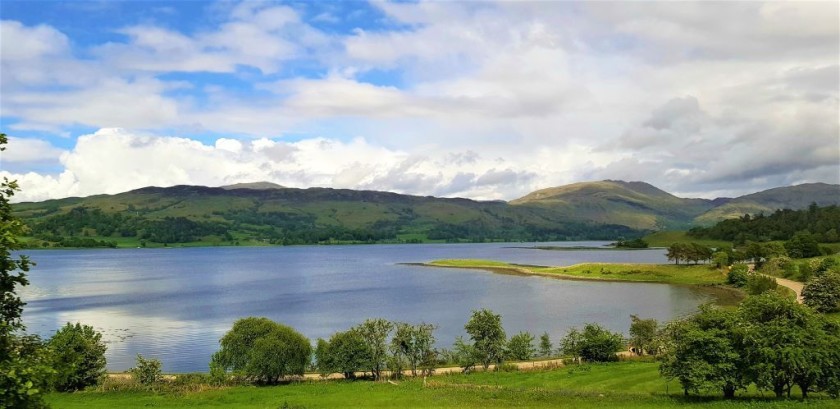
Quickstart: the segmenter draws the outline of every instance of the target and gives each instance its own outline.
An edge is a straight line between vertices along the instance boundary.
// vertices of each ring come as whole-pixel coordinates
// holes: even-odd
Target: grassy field
[[[704,239],[689,237],[685,231],[660,231],[648,235],[643,238],[651,247],[668,247],[675,243],[682,242],[692,242],[716,248],[732,248],[732,243],[727,241]]]
[[[639,264],[622,264],[586,263],[562,267],[527,266],[495,261],[469,259],[435,260],[426,264],[427,266],[480,269],[503,273],[533,275],[540,275],[550,277],[577,279],[645,282],[653,282],[675,284],[707,285],[722,284],[726,277],[725,273],[708,265]]]
[[[839,402],[817,395],[804,402],[796,399],[778,401],[756,391],[740,392],[736,400],[724,401],[716,392],[684,398],[677,382],[668,383],[658,375],[658,363],[644,361],[630,361],[606,364],[574,366],[545,371],[484,373],[445,375],[428,378],[424,387],[422,379],[410,379],[393,384],[364,381],[311,381],[271,387],[244,386],[210,389],[194,392],[160,393],[144,391],[90,391],[75,393],[55,393],[48,395],[47,400],[54,408],[214,408],[329,408],[338,407],[485,408],[525,407],[530,408],[554,407],[571,408],[709,408],[836,408]]]

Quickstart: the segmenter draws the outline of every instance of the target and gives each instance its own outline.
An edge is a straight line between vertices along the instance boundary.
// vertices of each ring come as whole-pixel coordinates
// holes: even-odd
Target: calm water
[[[626,334],[630,313],[665,320],[691,312],[708,298],[688,288],[658,284],[584,282],[494,274],[482,271],[418,267],[398,264],[449,258],[478,258],[538,265],[567,265],[583,262],[666,262],[663,250],[624,251],[604,250],[551,251],[515,248],[510,244],[449,244],[433,245],[313,246],[258,248],[219,248],[26,251],[37,264],[30,273],[31,285],[21,293],[28,302],[23,316],[30,332],[48,336],[65,323],[78,321],[98,328],[108,341],[108,370],[119,371],[132,367],[136,353],[161,359],[167,372],[206,371],[211,354],[217,350],[219,339],[238,317],[264,316],[293,327],[314,341],[373,317],[410,322],[430,322],[439,325],[436,335],[440,346],[449,347],[457,335],[464,335],[463,327],[473,309],[488,308],[502,315],[503,323],[509,335],[525,330],[538,335],[547,330],[555,342],[571,327],[594,321]],[[553,243],[566,246],[583,243]]]

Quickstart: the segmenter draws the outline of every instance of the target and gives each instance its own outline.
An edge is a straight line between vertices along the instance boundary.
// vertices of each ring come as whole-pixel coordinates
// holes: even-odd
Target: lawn
[[[573,366],[546,371],[461,374],[429,377],[424,387],[422,379],[410,379],[393,384],[364,381],[311,381],[271,387],[240,386],[194,392],[160,393],[141,391],[89,391],[77,393],[51,393],[47,400],[54,408],[183,408],[214,407],[237,408],[323,408],[346,407],[476,408],[536,407],[591,408],[661,408],[670,407],[715,409],[744,407],[757,408],[824,408],[837,407],[838,401],[815,395],[805,403],[797,399],[777,401],[755,391],[741,392],[735,400],[725,401],[714,392],[701,396],[684,398],[677,382],[667,383],[658,375],[658,363],[645,361],[629,361],[596,365]]]

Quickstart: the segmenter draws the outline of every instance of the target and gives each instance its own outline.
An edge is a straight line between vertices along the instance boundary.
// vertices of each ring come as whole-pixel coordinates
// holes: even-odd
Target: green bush
[[[133,375],[133,376],[136,381],[143,385],[148,386],[154,385],[158,383],[162,380],[162,365],[160,361],[153,358],[147,359],[138,354],[136,358],[136,366],[128,371]]]
[[[802,294],[805,304],[809,306],[818,312],[827,313],[840,311],[840,273],[830,272],[829,273],[816,277],[807,284],[803,289]]]
[[[727,283],[736,287],[744,287],[747,283],[747,277],[749,268],[746,264],[740,263],[735,263],[730,269],[727,275]]]
[[[778,285],[775,278],[757,274],[750,274],[747,278],[746,287],[747,293],[751,295],[758,295],[776,289]]]
[[[106,361],[105,356],[106,346],[102,340],[102,335],[96,331],[91,326],[67,323],[64,327],[55,333],[48,343],[53,359],[53,366],[56,371],[54,385],[55,389],[59,391],[72,391],[81,390],[89,386],[98,385],[105,376]]]

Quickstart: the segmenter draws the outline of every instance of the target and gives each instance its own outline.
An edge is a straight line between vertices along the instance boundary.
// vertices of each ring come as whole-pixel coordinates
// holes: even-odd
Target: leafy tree
[[[49,379],[53,371],[49,363],[49,356],[39,337],[18,334],[26,328],[21,319],[24,303],[16,293],[17,288],[28,285],[26,274],[32,264],[27,257],[22,255],[13,258],[11,252],[22,248],[19,237],[25,234],[27,229],[22,222],[13,216],[10,200],[19,188],[16,182],[4,178],[0,185],[0,408],[19,408],[38,407],[43,405],[42,394],[48,385]],[[4,151],[8,141],[5,133],[0,133],[0,152]]]
[[[156,384],[162,380],[162,364],[158,359],[150,358],[152,359],[147,359],[138,354],[137,354],[135,367],[130,369],[129,371],[139,383],[146,386],[150,386]]]
[[[290,327],[277,323],[265,318],[248,317],[236,321],[231,329],[220,341],[221,349],[214,355],[212,359],[227,370],[235,371],[252,380],[274,383],[284,376],[291,375],[303,375],[311,354],[311,347],[308,339]]]
[[[434,366],[436,358],[436,354],[433,348],[435,341],[434,333],[435,325],[423,323],[417,325],[413,325],[405,323],[397,323],[395,326],[395,333],[391,341],[391,349],[393,354],[405,357],[412,372],[412,376],[417,376],[417,369],[419,368],[424,372],[431,370]]]
[[[503,362],[506,336],[505,332],[501,324],[501,316],[493,313],[492,311],[485,309],[473,311],[471,318],[465,326],[465,330],[469,334],[479,361],[483,366],[486,371],[491,363],[499,363]]]
[[[524,361],[531,359],[536,352],[536,348],[533,347],[534,336],[527,332],[520,332],[510,338],[507,344],[507,349],[506,354],[509,359]]]
[[[746,285],[748,276],[749,268],[747,264],[741,263],[735,263],[730,269],[727,275],[727,283],[736,287],[742,287]]]
[[[722,268],[729,265],[730,257],[728,253],[724,251],[718,251],[712,254],[712,258],[714,263],[717,268]]]
[[[332,373],[342,373],[346,379],[355,379],[355,373],[364,369],[370,361],[369,350],[363,337],[356,330],[350,330],[343,332],[338,332],[332,335],[329,341],[319,340],[316,350],[316,356],[319,372],[324,375]]]
[[[581,352],[583,343],[582,334],[577,328],[571,328],[565,337],[561,340],[559,349],[561,354],[572,357],[573,361],[580,363]]]
[[[840,272],[840,267],[836,258],[830,257],[826,257],[820,261],[818,266],[814,271],[815,275],[819,276],[831,271]]]
[[[624,349],[624,340],[621,334],[612,332],[595,323],[589,323],[584,326],[583,331],[579,331],[573,327],[561,343],[561,347],[564,354],[574,357],[579,357],[586,361],[597,362],[605,362],[617,360],[616,353]]]
[[[460,336],[458,336],[453,346],[453,353],[456,363],[462,368],[462,372],[466,373],[472,370],[480,360],[479,354],[473,344],[467,342]]]
[[[787,250],[788,254],[793,258],[808,258],[822,255],[821,254],[818,243],[812,234],[805,232],[798,232],[791,239],[785,242],[784,246]]]
[[[553,347],[548,333],[544,332],[540,337],[539,352],[542,357],[548,357],[552,355]]]
[[[802,294],[805,304],[817,311],[823,313],[827,313],[840,311],[840,273],[835,272],[832,272],[816,277],[806,284],[803,289]]]
[[[636,355],[641,355],[645,353],[652,355],[657,355],[657,347],[656,340],[658,329],[658,322],[654,319],[641,319],[635,315],[631,315],[631,324],[629,330],[630,337],[629,342],[635,349]]]
[[[56,373],[54,387],[60,391],[70,391],[81,390],[86,387],[99,384],[106,374],[105,368],[106,362],[105,356],[106,346],[102,340],[102,335],[96,331],[91,326],[67,323],[64,327],[57,331],[49,341],[48,345],[52,352],[54,366]]]
[[[747,298],[740,307],[738,312],[742,323],[740,329],[743,333],[743,345],[739,353],[743,355],[747,363],[745,373],[759,388],[772,390],[778,397],[782,397],[785,393],[790,394],[791,387],[795,384],[799,385],[804,397],[817,384],[825,378],[826,372],[833,362],[830,357],[836,348],[838,339],[825,331],[826,324],[808,308],[774,292],[767,292],[760,295]]]
[[[716,309],[709,306],[702,306],[699,314],[684,320],[672,322],[665,327],[664,332],[663,352],[660,356],[660,373],[668,379],[678,379],[686,395],[690,392],[698,392],[702,390],[720,390],[726,398],[734,397],[736,390],[746,386],[742,375],[744,364],[740,351],[741,339],[735,329],[737,325],[736,315],[732,312]]]
[[[382,369],[385,367],[388,353],[387,339],[395,324],[383,319],[380,318],[376,319],[369,319],[353,329],[362,337],[368,349],[367,357],[369,358],[367,365],[375,379],[380,379]]]

